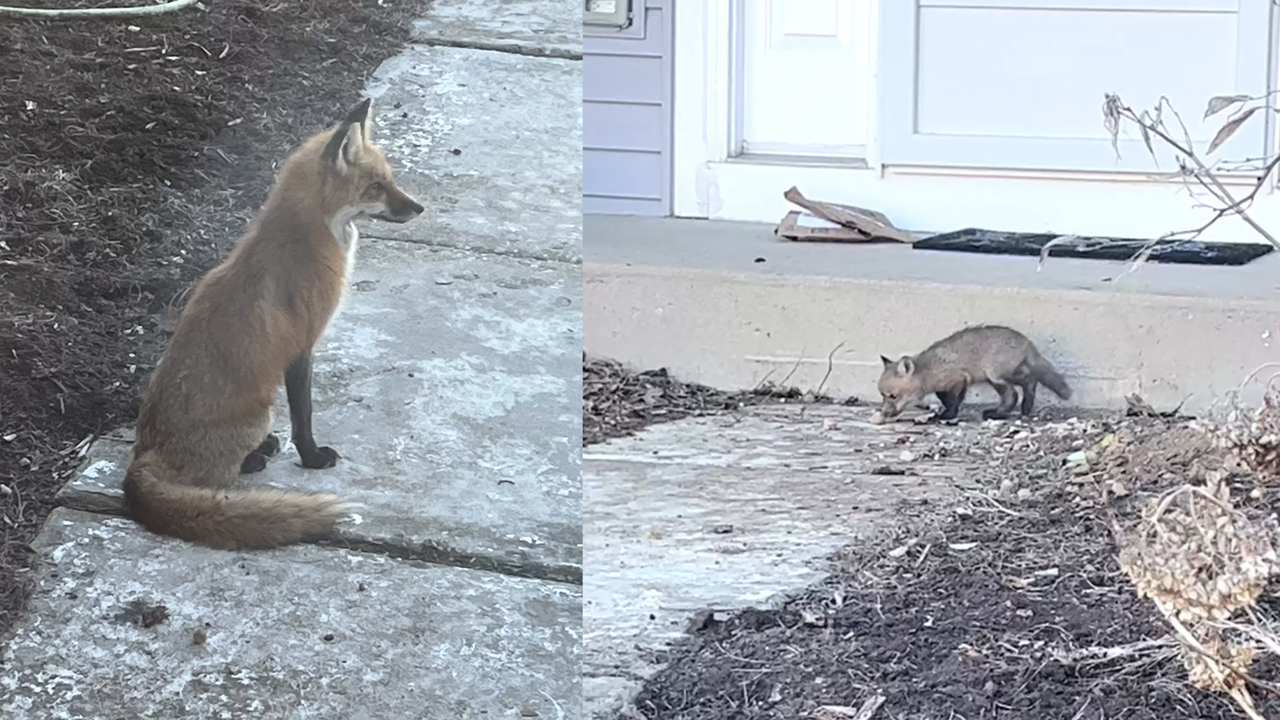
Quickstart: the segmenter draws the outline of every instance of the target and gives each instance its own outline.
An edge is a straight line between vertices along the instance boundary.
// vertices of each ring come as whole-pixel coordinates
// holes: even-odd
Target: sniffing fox
[[[892,419],[908,407],[933,392],[945,406],[937,418],[944,420],[954,419],[970,385],[986,382],[996,390],[1000,398],[999,406],[982,412],[983,419],[1006,419],[1018,402],[1017,386],[1022,388],[1021,415],[1030,416],[1034,406],[1037,384],[1043,384],[1064,400],[1071,397],[1071,389],[1052,365],[1044,359],[1031,341],[1018,331],[1003,326],[983,325],[963,329],[931,345],[916,356],[904,356],[895,361],[881,355],[884,369],[878,384],[883,401],[879,416],[880,421]]]
[[[270,412],[277,386],[284,380],[290,409],[292,438],[305,468],[334,467],[340,454],[315,442],[311,425],[312,350],[340,304],[353,265],[358,235],[352,219],[365,215],[403,224],[419,215],[425,208],[398,187],[385,157],[372,142],[372,103],[365,99],[337,126],[313,136],[286,159],[263,207],[223,263],[209,271],[195,286],[144,396],[123,494],[131,517],[151,531],[220,548],[263,548],[292,543],[330,530],[350,509],[334,495],[227,489],[241,473],[259,472],[280,449],[279,439],[270,432]]]

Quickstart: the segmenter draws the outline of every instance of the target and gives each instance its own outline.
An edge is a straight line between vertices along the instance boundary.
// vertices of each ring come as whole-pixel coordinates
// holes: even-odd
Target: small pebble
[[[1015,481],[1011,478],[1006,478],[1000,483],[999,494],[1003,497],[1011,497],[1015,491],[1016,485]]]

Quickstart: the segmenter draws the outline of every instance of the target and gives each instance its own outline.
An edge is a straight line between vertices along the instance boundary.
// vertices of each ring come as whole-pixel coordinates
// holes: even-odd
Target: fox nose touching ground
[[[278,386],[284,381],[290,411],[291,431],[303,468],[332,468],[341,456],[331,447],[318,445],[312,434],[311,378],[313,349],[339,307],[354,264],[358,235],[353,220],[366,216],[403,224],[419,216],[425,208],[398,186],[386,158],[373,142],[371,101],[366,99],[348,113],[343,122],[308,139],[286,159],[265,203],[224,261],[203,276],[191,293],[166,350],[147,387],[140,412],[132,458],[123,486],[129,516],[151,531],[219,548],[264,548],[287,544],[326,533],[354,507],[333,495],[297,493],[263,489],[228,489],[241,474],[262,471],[282,445],[270,431],[270,412]]]

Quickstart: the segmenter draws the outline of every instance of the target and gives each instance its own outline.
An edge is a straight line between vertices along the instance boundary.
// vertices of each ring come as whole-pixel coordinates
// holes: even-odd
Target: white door
[[[1136,111],[1153,107],[1163,94],[1180,114],[1199,150],[1203,150],[1229,113],[1201,120],[1211,96],[1234,94],[1264,95],[1267,90],[1271,0],[883,0],[880,6],[879,131],[883,163],[1100,171],[1176,171],[1173,153],[1163,151],[1156,166],[1133,125],[1121,133],[1119,160],[1104,127],[1102,109],[1105,93],[1116,93]],[[1218,160],[1257,158],[1265,150],[1265,116],[1257,114],[1211,158]],[[1175,119],[1166,115],[1170,126],[1182,137]]]
[[[736,6],[743,12],[743,76],[740,82],[742,151],[748,153],[864,157],[870,113],[870,0],[740,0]]]

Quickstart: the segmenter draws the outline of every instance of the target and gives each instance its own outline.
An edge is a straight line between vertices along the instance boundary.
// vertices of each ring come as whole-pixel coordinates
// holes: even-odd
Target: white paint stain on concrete
[[[337,365],[332,359],[372,361],[386,356],[386,347],[395,340],[372,323],[343,321],[344,315],[331,325],[323,342],[324,361],[318,358],[317,366],[327,369]]]
[[[91,479],[98,479],[101,475],[105,475],[111,473],[117,468],[114,462],[106,460],[100,460],[91,464],[82,471],[82,475]]]
[[[450,416],[480,421],[505,416],[519,405],[544,395],[556,395],[566,391],[568,383],[562,378],[546,375],[517,375],[489,368],[485,359],[477,356],[465,355],[455,358],[444,358],[419,362],[415,377],[420,378],[423,392],[411,401],[418,413],[414,421],[430,423],[432,418],[446,418]]]
[[[581,324],[581,316],[568,313],[554,313],[548,303],[548,312],[521,317],[472,305],[455,308],[451,315],[452,324],[474,336],[478,343],[501,354],[527,356],[532,353],[547,356],[559,356],[564,354],[566,336],[579,331],[576,326]]]

